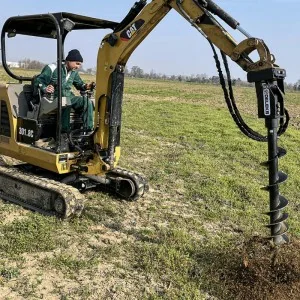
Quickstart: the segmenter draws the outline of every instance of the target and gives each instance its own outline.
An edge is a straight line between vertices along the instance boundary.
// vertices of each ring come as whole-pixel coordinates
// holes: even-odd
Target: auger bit
[[[266,225],[271,229],[271,238],[276,246],[289,242],[289,238],[286,234],[288,227],[285,221],[287,220],[288,214],[282,211],[288,205],[288,200],[279,193],[279,184],[283,183],[288,177],[286,174],[278,170],[278,159],[286,154],[285,149],[278,147],[277,143],[278,139],[278,134],[279,122],[282,124],[284,116],[284,85],[283,81],[286,75],[285,70],[276,67],[254,72],[250,71],[248,74],[248,82],[255,82],[258,105],[258,118],[265,118],[265,125],[268,132],[267,136],[268,148],[268,161],[263,164],[268,167],[269,173],[269,185],[263,188],[269,192],[270,210],[267,214],[270,218],[270,224]]]

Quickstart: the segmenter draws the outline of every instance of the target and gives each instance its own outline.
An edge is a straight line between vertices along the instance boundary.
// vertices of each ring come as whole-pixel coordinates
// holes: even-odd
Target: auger
[[[284,79],[286,75],[285,69],[274,68],[258,72],[248,72],[248,78],[249,82],[255,82],[258,102],[258,118],[265,118],[265,125],[267,129],[268,155],[268,161],[262,164],[268,167],[269,173],[269,185],[263,188],[263,189],[269,192],[270,210],[267,214],[270,218],[270,224],[266,225],[271,229],[271,237],[275,245],[287,243],[290,240],[286,234],[288,227],[285,221],[287,220],[288,214],[281,211],[288,205],[288,200],[279,193],[279,184],[283,183],[288,177],[286,174],[278,170],[278,159],[286,154],[286,150],[282,148],[278,147],[278,135],[285,130],[283,125],[284,114],[286,114],[287,121],[289,118],[284,106],[283,96],[284,90],[283,78]]]
[[[241,115],[236,104],[233,91],[231,77],[226,55],[221,50],[221,53],[227,77],[228,91],[217,53],[212,43],[210,44],[213,51],[217,69],[219,74],[220,82],[223,90],[226,103],[232,118],[243,134],[252,139],[261,142],[267,142],[268,146],[268,161],[261,164],[269,168],[269,184],[263,189],[269,192],[270,210],[267,214],[270,218],[270,224],[266,225],[271,229],[271,237],[275,245],[278,245],[289,242],[288,236],[286,234],[288,227],[285,222],[288,218],[288,214],[281,211],[288,205],[288,200],[279,193],[279,184],[283,183],[288,177],[286,174],[278,170],[278,159],[286,154],[286,150],[277,146],[278,137],[286,131],[289,121],[289,116],[288,112],[284,107],[284,79],[286,76],[286,71],[278,67],[273,67],[258,71],[251,71],[247,73],[247,78],[249,82],[254,82],[256,89],[258,109],[258,118],[265,118],[265,125],[268,132],[266,137],[253,130],[246,124]]]

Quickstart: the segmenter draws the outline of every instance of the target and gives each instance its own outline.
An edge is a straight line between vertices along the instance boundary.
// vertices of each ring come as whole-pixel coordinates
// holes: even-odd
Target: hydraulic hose
[[[238,108],[237,108],[233,92],[231,76],[226,56],[223,52],[221,52],[227,76],[227,80],[229,89],[229,94],[227,89],[226,84],[219,59],[217,53],[213,44],[208,40],[211,46],[219,75],[220,81],[223,91],[226,103],[230,113],[234,121],[241,131],[243,133],[248,137],[254,140],[262,142],[266,142],[268,141],[267,137],[260,134],[252,129],[246,124],[241,115]],[[279,135],[283,134],[286,130],[288,126],[289,120],[289,115],[287,110],[285,108],[284,112],[285,112],[286,119],[285,123],[281,118],[280,122],[280,126],[277,134]]]
[[[125,17],[114,30],[114,32],[117,32],[123,29],[131,22],[132,22],[145,6],[147,3],[147,1],[145,0],[141,0],[137,2],[135,2],[134,6],[133,6]]]

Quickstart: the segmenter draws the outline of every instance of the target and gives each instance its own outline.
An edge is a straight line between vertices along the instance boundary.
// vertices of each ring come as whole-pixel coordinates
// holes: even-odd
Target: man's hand
[[[93,90],[95,88],[96,84],[95,82],[90,82],[92,83],[86,83],[84,87],[85,87],[85,90]]]
[[[48,93],[54,93],[54,86],[53,85],[49,85],[45,88],[45,92]]]

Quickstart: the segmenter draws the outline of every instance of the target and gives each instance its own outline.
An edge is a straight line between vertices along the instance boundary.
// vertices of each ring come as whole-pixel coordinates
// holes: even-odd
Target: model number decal
[[[120,34],[121,40],[125,41],[129,41],[137,32],[142,26],[145,22],[144,20],[140,19],[133,23],[128,27]]]
[[[28,137],[33,138],[34,136],[34,130],[27,129],[22,127],[19,127],[19,135]]]
[[[264,108],[264,112],[265,116],[270,116],[271,114],[271,109],[270,104],[271,106],[270,95],[270,90],[268,88],[264,88],[266,89],[263,89]]]

